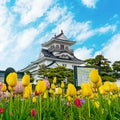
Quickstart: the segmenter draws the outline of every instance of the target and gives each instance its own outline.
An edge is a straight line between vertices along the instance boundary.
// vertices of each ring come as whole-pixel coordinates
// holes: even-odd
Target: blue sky
[[[51,39],[54,34],[59,34],[62,28],[65,35],[71,40],[76,41],[76,44],[71,48],[75,50],[74,51],[75,56],[82,60],[96,56],[98,53],[103,55],[112,62],[120,59],[120,9],[119,4],[120,6],[120,0],[61,0],[5,0],[0,0],[0,56],[1,54],[0,61],[0,70],[4,70],[8,67],[12,67],[19,70],[25,67],[33,61],[37,59],[40,53],[41,48],[41,44]]]

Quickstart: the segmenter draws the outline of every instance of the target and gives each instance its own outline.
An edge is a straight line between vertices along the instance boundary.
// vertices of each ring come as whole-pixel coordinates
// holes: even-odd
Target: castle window
[[[62,45],[60,46],[61,50],[64,50],[64,45]]]
[[[56,49],[59,49],[59,45],[56,45]]]
[[[65,67],[68,65],[64,64],[62,65]]]
[[[68,46],[66,46],[65,49],[68,50]]]

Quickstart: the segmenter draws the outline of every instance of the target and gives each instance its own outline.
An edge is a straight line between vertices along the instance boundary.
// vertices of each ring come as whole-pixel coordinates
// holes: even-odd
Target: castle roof
[[[56,35],[53,37],[48,41],[41,45],[44,47],[47,47],[51,44],[55,42],[60,43],[62,43],[70,45],[70,46],[76,43],[75,41],[70,41],[64,34],[62,30],[61,33],[57,35]]]

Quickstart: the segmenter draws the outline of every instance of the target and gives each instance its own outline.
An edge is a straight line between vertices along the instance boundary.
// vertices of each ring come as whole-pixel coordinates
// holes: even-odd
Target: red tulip
[[[39,94],[39,92],[37,91],[35,91],[35,95],[38,96]]]
[[[35,109],[32,109],[31,112],[31,116],[33,116],[33,117],[37,115],[35,114],[37,114]]]
[[[0,108],[0,113],[4,113],[4,108]]]
[[[81,107],[82,106],[82,102],[81,102],[80,98],[76,98],[74,102],[74,103],[76,106],[77,107]]]

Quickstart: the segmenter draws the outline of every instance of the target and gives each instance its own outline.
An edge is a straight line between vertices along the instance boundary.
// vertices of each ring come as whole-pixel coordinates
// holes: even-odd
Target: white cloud
[[[29,29],[27,29],[19,34],[16,39],[17,42],[16,45],[15,49],[13,49],[13,52],[17,53],[16,54],[20,53],[25,49],[30,46],[35,39],[35,37],[36,37],[38,33],[37,29],[31,28]]]
[[[4,1],[0,1],[0,19],[1,17],[0,22],[0,55],[3,57],[0,57],[0,59],[1,61],[5,59],[8,53],[8,49],[13,41],[11,38],[12,38],[12,32],[11,34],[12,29],[11,25],[12,25],[14,18],[14,16],[12,16],[6,6],[6,2],[8,2],[8,0]]]
[[[95,8],[96,6],[96,4],[98,0],[82,0],[83,5],[84,5],[89,8]]]
[[[120,34],[117,34],[113,36],[108,44],[106,44],[106,45],[101,51],[102,54],[108,59],[112,62],[119,60],[120,60],[120,53],[119,55],[120,47]]]
[[[105,33],[109,31],[113,31],[113,33],[116,29],[116,25],[108,25],[104,26],[95,30],[97,31],[95,32],[102,33],[100,34]]]
[[[57,6],[56,6],[52,8],[51,9],[51,10],[47,12],[46,17],[47,15],[46,20],[50,23],[57,21],[60,17],[61,16],[65,15],[66,11],[66,10],[65,6],[64,8],[61,8]]]
[[[83,22],[78,22],[73,19],[73,15],[70,13],[68,13],[65,17],[61,18],[62,20],[55,29],[53,29],[52,33],[59,33],[61,29],[63,30],[66,35],[66,36],[73,37],[74,37],[76,41],[80,42],[84,42],[85,41],[89,38],[97,34],[100,34],[101,35],[108,32],[114,32],[116,29],[116,25],[108,25],[110,24],[101,27],[99,28],[94,28],[96,29],[91,28],[91,23],[93,22],[89,21]]]
[[[88,49],[85,47],[81,47],[83,48],[79,48],[74,51],[74,55],[79,59],[84,60],[90,58],[91,58],[92,54],[91,56],[93,49]]]
[[[43,0],[41,3],[40,0],[31,0],[33,1],[29,0],[17,0],[15,4],[14,11],[15,12],[20,14],[21,16],[21,23],[26,25],[27,24],[31,22],[33,22],[38,18],[42,17],[48,9],[52,3],[52,0]]]

